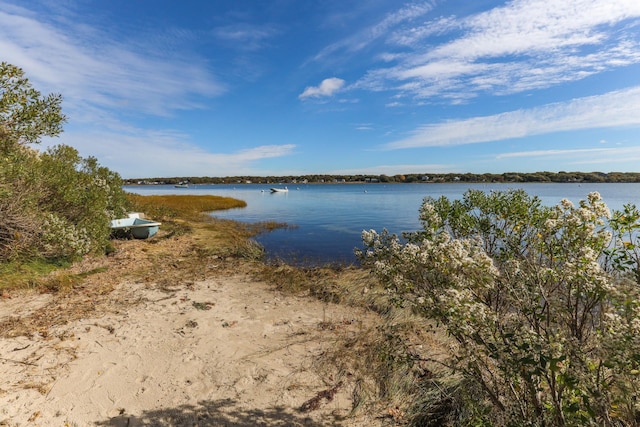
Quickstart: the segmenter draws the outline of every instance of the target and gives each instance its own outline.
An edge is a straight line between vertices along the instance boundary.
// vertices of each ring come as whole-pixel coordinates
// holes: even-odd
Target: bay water
[[[361,231],[372,229],[379,231],[385,228],[393,233],[418,230],[420,226],[418,215],[423,199],[428,196],[436,198],[444,195],[451,199],[460,199],[469,188],[484,191],[502,191],[510,189],[524,189],[528,194],[538,196],[546,206],[554,206],[564,198],[576,203],[586,198],[589,192],[598,191],[611,209],[621,209],[624,204],[631,203],[640,206],[640,184],[632,183],[492,183],[488,184],[444,183],[396,184],[308,184],[302,185],[288,184],[288,192],[271,193],[269,189],[275,185],[259,184],[191,185],[187,188],[176,188],[170,185],[127,186],[125,190],[143,195],[170,194],[216,195],[245,200],[248,207],[214,212],[212,216],[246,222],[274,221],[287,223],[290,227],[261,234],[255,238],[265,249],[268,259],[281,259],[289,263],[299,265],[317,265],[327,263],[356,263],[354,249],[363,247],[361,240]]]

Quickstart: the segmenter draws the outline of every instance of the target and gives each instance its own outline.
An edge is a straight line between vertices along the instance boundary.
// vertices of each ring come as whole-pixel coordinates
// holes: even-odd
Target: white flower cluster
[[[486,321],[492,316],[489,309],[477,299],[477,295],[490,291],[495,283],[494,278],[499,274],[491,259],[482,249],[478,239],[452,239],[448,233],[440,233],[431,240],[425,238],[420,242],[401,244],[395,236],[381,235],[372,230],[362,232],[362,239],[369,248],[365,256],[376,260],[372,265],[378,275],[384,278],[398,292],[411,291],[413,296],[406,296],[409,300],[413,299],[415,304],[421,305],[420,309],[435,313],[447,313],[448,321],[466,330]]]
[[[108,192],[110,188],[109,184],[107,180],[101,177],[97,176],[93,176],[92,178],[92,182],[93,186],[97,189],[103,190],[106,192]]]
[[[420,220],[431,225],[439,226],[441,223],[441,218],[437,213],[434,205],[430,201],[425,201],[422,205],[420,211]]]
[[[42,241],[45,249],[45,253],[52,255],[73,256],[81,256],[87,253],[91,250],[91,240],[86,230],[69,223],[63,219],[49,212],[44,221]]]

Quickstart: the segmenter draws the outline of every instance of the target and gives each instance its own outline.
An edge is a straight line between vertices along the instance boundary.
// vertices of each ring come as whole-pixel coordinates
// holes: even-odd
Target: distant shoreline
[[[358,181],[342,182],[326,182],[322,183],[318,182],[301,183],[281,182],[274,183],[260,182],[243,183],[235,182],[227,182],[221,183],[206,182],[189,184],[186,188],[205,185],[237,185],[241,186],[260,185],[264,186],[293,185],[312,185],[314,186],[329,185],[421,185],[456,184],[562,184],[636,184],[640,183],[640,179],[636,181],[441,181],[419,182],[379,182],[375,183]],[[174,186],[175,184],[168,182],[159,182],[135,183],[125,182],[122,186],[131,187]]]
[[[524,173],[511,172],[499,174],[473,174],[469,173],[459,174],[450,173],[446,174],[402,174],[390,176],[386,175],[328,175],[274,176],[263,177],[251,176],[216,177],[164,177],[123,179],[124,185],[170,185],[185,184],[190,185],[205,184],[209,185],[224,184],[304,185],[317,184],[404,184],[408,183],[419,184],[455,183],[640,183],[640,172],[546,172]]]

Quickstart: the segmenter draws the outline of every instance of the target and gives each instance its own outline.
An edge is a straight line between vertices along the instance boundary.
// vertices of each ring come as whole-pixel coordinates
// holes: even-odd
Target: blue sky
[[[181,2],[165,0],[0,0],[0,59],[22,67],[38,91],[62,93],[64,113],[70,118],[61,137],[43,144],[63,143],[76,147],[83,156],[92,156],[124,177],[340,174],[461,173],[559,171],[640,171],[640,0],[461,0],[439,1],[361,0],[193,0]]]

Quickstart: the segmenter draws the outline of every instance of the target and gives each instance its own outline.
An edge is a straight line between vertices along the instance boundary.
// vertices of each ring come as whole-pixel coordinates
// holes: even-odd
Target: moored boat
[[[269,190],[273,193],[280,192],[288,192],[288,188],[286,187],[282,188],[278,188],[274,187]]]

